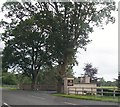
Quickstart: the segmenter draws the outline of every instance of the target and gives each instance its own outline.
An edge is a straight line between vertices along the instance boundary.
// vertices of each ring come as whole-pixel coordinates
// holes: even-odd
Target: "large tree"
[[[49,34],[49,23],[47,23],[47,20],[51,19],[49,17],[46,21],[46,18],[51,16],[44,12],[43,13],[34,15],[35,16],[29,19],[24,20],[26,21],[21,21],[15,28],[11,30],[11,35],[9,36],[13,37],[7,41],[6,42],[6,46],[4,50],[3,57],[3,61],[6,62],[2,64],[6,66],[6,68],[18,69],[19,68],[26,76],[31,77],[32,81],[32,88],[35,89],[35,86],[37,82],[38,72],[44,67],[42,66],[48,65],[46,66],[51,66],[50,54],[49,54],[47,50],[47,45],[48,47],[46,40],[48,38]],[[44,14],[47,14],[47,17],[45,17],[44,18]],[[39,18],[41,19],[38,19]],[[6,36],[6,33],[5,34]]]
[[[114,18],[110,16],[110,11],[114,10],[114,2],[113,4],[109,3],[100,3],[102,4],[96,3],[81,3],[83,2],[78,3],[74,3],[68,2],[70,3],[54,3],[50,5],[55,8],[55,12],[56,16],[55,17],[57,21],[57,26],[53,27],[52,32],[53,32],[51,38],[52,36],[52,45],[51,52],[55,59],[56,64],[57,62],[58,68],[58,87],[59,93],[61,90],[60,86],[61,88],[63,78],[66,77],[66,73],[68,66],[71,66],[71,64],[75,65],[76,54],[77,50],[79,47],[85,49],[85,47],[90,41],[88,35],[91,32],[93,32],[93,28],[94,24],[96,26],[102,25],[102,21],[103,23],[104,21],[107,23],[110,21],[114,22]],[[95,6],[100,5],[104,7],[99,10],[99,9]],[[103,18],[105,18],[105,19],[103,22]]]
[[[4,4],[2,8],[3,12],[5,12],[5,16],[10,19],[11,19],[8,23],[4,20],[1,21],[1,24],[6,30],[3,36],[3,40],[8,44],[10,43],[8,41],[12,38],[11,31],[13,31],[19,24],[23,22],[27,19],[31,19],[31,21],[34,16],[38,17],[38,19],[35,19],[35,24],[34,28],[40,22],[40,26],[44,26],[45,23],[41,23],[43,22],[38,20],[40,20],[45,18],[47,23],[45,27],[47,27],[47,34],[46,34],[48,38],[42,37],[45,38],[46,43],[45,46],[47,46],[47,50],[50,56],[49,59],[44,60],[43,62],[50,61],[52,61],[52,65],[55,66],[56,64],[57,68],[58,86],[58,92],[61,92],[62,80],[66,75],[67,68],[75,64],[76,54],[78,48],[82,48],[85,49],[85,46],[90,42],[88,34],[93,31],[93,27],[96,26],[101,26],[105,23],[108,24],[108,22],[114,22],[115,20],[113,16],[112,17],[111,12],[115,10],[115,3],[113,2],[100,2],[102,3],[94,2],[26,2],[22,3],[16,2],[9,2]],[[46,12],[48,13],[43,15],[45,17],[39,17],[39,14],[43,14],[41,13]],[[36,35],[40,35],[37,33],[33,34]],[[32,34],[33,32],[28,31]],[[26,66],[25,62],[23,65]],[[53,14],[52,15],[48,14],[49,13]],[[20,38],[21,42],[23,41]],[[30,27],[27,28],[30,29]]]

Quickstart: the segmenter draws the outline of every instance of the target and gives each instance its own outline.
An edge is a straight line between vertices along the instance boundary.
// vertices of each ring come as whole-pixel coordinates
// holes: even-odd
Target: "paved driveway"
[[[117,103],[107,102],[96,101],[84,100],[69,98],[58,97],[56,96],[51,95],[52,92],[48,91],[40,91],[34,92],[36,91],[30,91],[16,90],[12,91],[14,90],[3,90],[2,93],[2,103],[12,105],[118,105]]]

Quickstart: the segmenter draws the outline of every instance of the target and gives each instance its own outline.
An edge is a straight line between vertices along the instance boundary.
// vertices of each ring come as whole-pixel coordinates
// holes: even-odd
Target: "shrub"
[[[8,73],[3,73],[2,78],[2,84],[11,85],[16,85],[17,83],[15,75],[11,73],[7,72]]]

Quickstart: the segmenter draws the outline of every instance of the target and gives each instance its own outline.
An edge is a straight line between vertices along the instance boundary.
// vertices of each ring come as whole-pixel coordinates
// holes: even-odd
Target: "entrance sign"
[[[67,85],[68,86],[73,86],[73,80],[68,80]]]
[[[74,78],[64,78],[64,93],[68,94],[66,93],[68,93],[68,88],[74,86]]]
[[[75,93],[80,94],[85,94],[83,92],[85,91],[86,92],[85,95],[87,93],[96,94],[97,90],[96,91],[97,85],[94,83],[90,83],[89,80],[90,78],[87,76],[83,77],[83,79],[85,81],[82,81],[78,84],[77,85],[74,81],[74,78],[64,78],[64,90],[63,90],[65,94],[77,94]]]

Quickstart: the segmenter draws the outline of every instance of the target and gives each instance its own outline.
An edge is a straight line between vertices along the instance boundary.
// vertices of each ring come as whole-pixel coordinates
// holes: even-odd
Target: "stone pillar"
[[[64,78],[64,93],[67,94],[68,94],[68,88],[72,86],[74,86],[74,78]]]
[[[85,83],[90,83],[90,77],[86,75],[85,76]]]
[[[83,77],[79,77],[80,83],[83,83],[84,82],[84,78]]]

